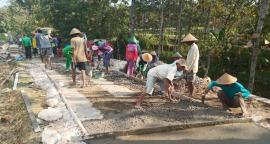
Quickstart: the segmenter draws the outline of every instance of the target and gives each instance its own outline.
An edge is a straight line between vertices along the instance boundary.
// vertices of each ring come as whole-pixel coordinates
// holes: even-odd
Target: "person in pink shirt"
[[[133,76],[134,74],[135,64],[138,57],[138,48],[136,42],[132,40],[130,40],[128,45],[126,47],[126,52],[127,68],[127,74]]]

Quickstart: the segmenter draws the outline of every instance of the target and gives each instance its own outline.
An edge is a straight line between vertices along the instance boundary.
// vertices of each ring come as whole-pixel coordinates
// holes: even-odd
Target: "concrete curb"
[[[108,138],[114,138],[118,136],[137,135],[148,134],[157,133],[174,131],[187,129],[192,128],[202,127],[220,125],[224,124],[243,123],[247,123],[252,122],[252,119],[241,118],[237,118],[235,119],[226,120],[216,121],[212,121],[200,123],[195,123],[183,124],[166,126],[150,128],[145,128],[133,130],[121,131],[112,132],[96,134],[85,136],[82,138],[85,140],[90,140]]]
[[[31,106],[29,98],[24,92],[21,92],[21,95],[25,104],[29,117],[31,121],[32,127],[34,131],[34,132],[38,133],[36,132],[41,132],[41,129],[36,119],[32,110],[31,111]]]
[[[270,99],[265,98],[261,97],[251,94],[251,98],[252,98],[258,101],[262,102],[266,104],[269,104],[270,106]]]

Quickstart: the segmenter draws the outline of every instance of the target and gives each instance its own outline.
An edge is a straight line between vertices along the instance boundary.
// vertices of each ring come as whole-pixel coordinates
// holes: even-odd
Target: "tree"
[[[249,85],[249,89],[252,93],[253,90],[255,77],[257,61],[259,53],[260,53],[260,48],[262,44],[261,40],[262,41],[264,41],[264,39],[262,40],[261,34],[264,24],[265,16],[267,12],[269,5],[269,0],[261,0],[259,14],[258,22],[257,23],[257,27],[254,35],[255,37],[254,41],[254,45],[252,54],[250,70]]]
[[[136,28],[135,24],[136,26],[135,20],[136,16],[135,15],[135,8],[136,8],[135,4],[135,0],[132,0],[131,3],[130,15],[131,29],[131,34],[134,34],[135,32],[135,26]]]
[[[159,39],[159,43],[158,56],[162,51],[163,53],[163,40],[164,36],[163,38],[164,30],[164,6],[166,2],[166,0],[161,0],[160,5],[160,26]]]

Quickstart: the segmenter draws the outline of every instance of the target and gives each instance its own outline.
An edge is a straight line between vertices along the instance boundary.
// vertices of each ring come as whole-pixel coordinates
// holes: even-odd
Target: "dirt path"
[[[9,78],[9,81],[0,87],[0,143],[3,144],[18,144],[16,143],[25,144],[35,144],[39,143],[40,139],[39,138],[39,134],[33,132],[32,128],[31,127],[31,123],[24,103],[22,99],[22,95],[20,91],[13,91],[8,88],[11,84],[12,86],[12,80],[11,82]],[[15,65],[0,64],[0,70],[1,68],[0,76],[1,82],[7,77],[12,69],[15,68]]]

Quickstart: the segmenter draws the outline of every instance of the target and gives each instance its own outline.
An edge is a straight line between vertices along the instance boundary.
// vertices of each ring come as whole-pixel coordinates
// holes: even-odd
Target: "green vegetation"
[[[77,27],[82,31],[87,33],[89,39],[100,38],[105,38],[111,41],[115,48],[114,57],[124,59],[124,51],[129,33],[134,30],[137,37],[140,41],[141,47],[149,51],[156,50],[160,55],[161,59],[166,62],[170,62],[170,58],[176,50],[185,56],[188,50],[187,46],[180,43],[183,36],[189,32],[193,34],[199,39],[198,43],[201,57],[200,62],[200,76],[209,75],[212,79],[216,79],[224,72],[228,72],[238,77],[240,81],[244,83],[247,88],[250,79],[251,62],[257,58],[252,57],[252,53],[259,51],[258,56],[256,74],[254,88],[254,93],[262,96],[269,97],[270,90],[266,88],[270,87],[270,51],[264,50],[263,42],[265,38],[270,40],[270,13],[264,5],[265,3],[269,4],[267,0],[255,1],[257,0],[203,0],[199,1],[189,0],[87,0],[11,0],[11,5],[0,9],[0,13],[5,14],[1,17],[0,30],[4,32],[10,31],[19,33],[23,31],[30,32],[38,27],[51,27],[55,28],[57,33],[67,41],[69,40],[69,32],[73,27]],[[254,33],[259,33],[260,37],[253,39],[254,46],[246,49],[245,45],[251,40]],[[262,31],[260,30],[258,20],[266,14]],[[263,10],[267,10],[265,14]]]

